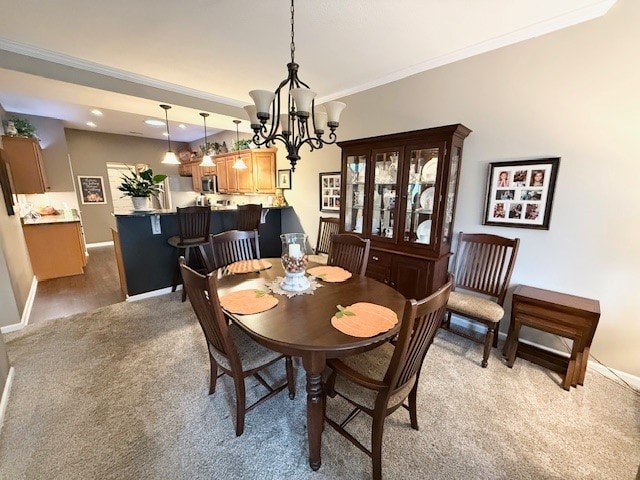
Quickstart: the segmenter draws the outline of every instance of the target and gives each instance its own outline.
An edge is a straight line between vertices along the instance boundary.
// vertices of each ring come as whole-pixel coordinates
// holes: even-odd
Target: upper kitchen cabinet
[[[463,141],[471,131],[461,124],[452,125],[383,136],[340,142],[342,150],[342,189],[341,216],[342,230],[371,239],[371,251],[367,274],[396,288],[408,298],[423,298],[445,283],[450,249]]]
[[[2,143],[6,158],[9,163],[15,191],[14,193],[23,194],[44,193],[48,190],[40,145],[36,139],[20,137],[2,136]]]
[[[216,163],[216,172],[218,183],[218,192],[223,193],[275,193],[276,165],[276,148],[262,149],[244,150],[217,155],[215,159]],[[247,167],[246,169],[234,169],[233,165],[238,157],[242,159]]]

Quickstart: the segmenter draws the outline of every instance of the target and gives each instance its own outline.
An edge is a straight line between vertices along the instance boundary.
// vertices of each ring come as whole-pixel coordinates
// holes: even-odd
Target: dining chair
[[[381,346],[363,353],[338,359],[326,361],[331,370],[326,383],[328,397],[333,398],[337,395],[348,401],[355,408],[340,424],[324,414],[327,423],[372,459],[373,479],[378,480],[382,479],[382,466],[381,461],[384,424],[386,417],[402,406],[409,411],[411,428],[418,430],[417,407],[417,393],[423,360],[442,321],[452,285],[451,276],[448,282],[431,295],[421,300],[407,300],[405,306],[400,330],[395,343],[384,342]],[[346,425],[363,411],[372,417],[371,440],[371,451],[345,429]],[[408,398],[408,406],[404,403]]]
[[[236,229],[243,231],[259,230],[259,228],[262,212],[262,204],[246,204],[237,206],[236,221]]]
[[[240,260],[245,260],[260,259],[260,254],[258,236],[257,230],[248,231],[231,230],[210,237],[210,256],[207,257],[207,268],[211,270],[220,268]]]
[[[178,260],[183,255],[188,265],[192,265],[197,264],[198,268],[201,269],[206,267],[206,255],[205,246],[209,245],[211,209],[206,206],[190,206],[185,208],[178,207],[177,210],[178,235],[168,238],[167,242],[172,246],[177,249],[176,266],[173,277],[172,284],[172,292],[175,291],[180,281],[180,268]],[[186,301],[186,293],[183,289],[182,296],[182,301]],[[191,255],[191,249],[195,249],[196,253],[195,259]]]
[[[216,388],[217,378],[225,374],[233,378],[236,397],[236,416],[235,429],[237,437],[243,434],[245,421],[245,413],[287,387],[290,400],[295,397],[294,371],[291,357],[280,354],[262,346],[253,340],[234,324],[229,324],[221,308],[217,292],[216,271],[203,276],[187,266],[184,257],[180,258],[180,266],[185,289],[204,334],[208,348],[211,370],[209,394],[213,394]],[[285,359],[286,375],[287,382],[275,388],[269,385],[258,372],[282,359]],[[267,389],[267,393],[249,406],[246,405],[245,377],[254,377]],[[218,367],[222,372],[218,377]]]
[[[484,340],[484,350],[481,365],[486,368],[492,345],[497,348],[499,325],[504,315],[503,306],[519,248],[519,238],[513,239],[490,234],[472,234],[460,232],[452,269],[454,280],[454,287],[447,304],[447,316],[444,327],[456,333],[474,340],[476,339],[459,330],[451,328],[451,315],[454,314],[485,325],[487,329]]]
[[[364,276],[367,268],[370,246],[370,239],[363,239],[356,235],[347,233],[342,234],[335,234],[331,237],[331,241],[328,256],[327,265],[334,266],[339,266],[349,271],[354,274],[358,274]]]
[[[318,236],[315,249],[315,254],[328,254],[330,248],[332,236],[338,233],[340,224],[339,218],[333,217],[320,217],[319,223]]]

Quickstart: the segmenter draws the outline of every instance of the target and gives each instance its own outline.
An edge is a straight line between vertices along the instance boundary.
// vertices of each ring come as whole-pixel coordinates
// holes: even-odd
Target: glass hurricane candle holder
[[[304,291],[310,287],[310,283],[305,273],[308,262],[308,258],[306,250],[307,239],[307,235],[302,233],[289,233],[280,235],[282,246],[282,250],[281,259],[285,274],[285,276],[281,284],[282,289],[288,291]]]

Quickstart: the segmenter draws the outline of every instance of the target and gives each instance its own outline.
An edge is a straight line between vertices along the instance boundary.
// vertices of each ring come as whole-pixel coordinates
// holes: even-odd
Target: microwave
[[[201,191],[204,192],[213,193],[217,193],[217,187],[216,176],[205,176],[207,177],[202,177],[201,181],[202,183],[202,187]]]

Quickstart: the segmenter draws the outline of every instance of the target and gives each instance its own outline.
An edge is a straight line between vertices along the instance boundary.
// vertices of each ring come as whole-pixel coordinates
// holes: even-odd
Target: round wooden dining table
[[[322,374],[326,366],[326,359],[351,355],[374,348],[398,333],[406,300],[400,293],[387,285],[363,276],[355,275],[342,283],[318,282],[322,285],[311,294],[302,294],[291,297],[275,294],[279,301],[274,308],[257,314],[243,315],[225,312],[231,319],[250,336],[265,347],[287,355],[301,357],[306,374],[307,410],[307,425],[310,468],[318,470],[321,464],[321,439],[323,430],[325,393],[322,384]],[[391,330],[369,338],[362,338],[346,335],[332,326],[331,319],[338,310],[337,304],[345,307],[357,302],[369,302],[387,307],[396,313],[399,321]],[[285,275],[280,258],[266,259],[273,267],[259,272],[230,275],[219,269],[218,292],[220,298],[236,290],[253,289],[268,291],[265,284]]]

